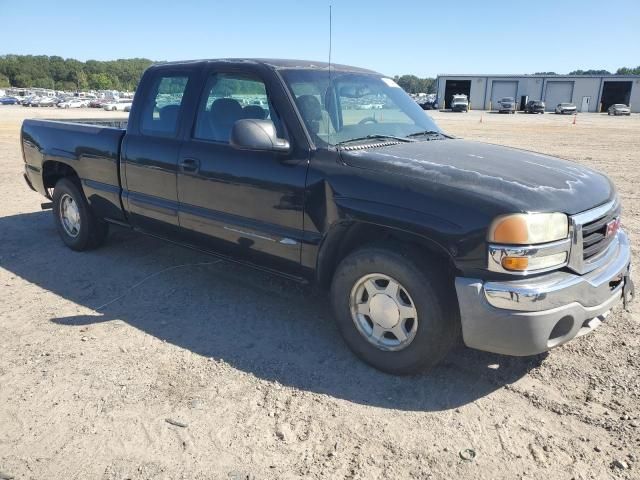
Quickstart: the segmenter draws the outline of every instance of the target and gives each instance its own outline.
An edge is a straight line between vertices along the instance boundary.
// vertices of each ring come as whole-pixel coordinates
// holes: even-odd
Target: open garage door
[[[501,98],[508,97],[516,99],[518,83],[517,81],[492,81],[491,102],[491,108],[496,109],[499,101]]]
[[[471,80],[446,80],[445,89],[444,108],[450,108],[451,100],[453,95],[462,94],[466,95],[469,100],[471,100],[470,98]]]
[[[554,111],[556,106],[560,103],[570,103],[572,100],[574,81],[548,81],[546,85],[544,100],[546,109],[546,111]]]
[[[604,81],[601,99],[601,105],[602,103],[601,111],[606,112],[609,107],[614,104],[622,104],[629,105],[632,86],[632,81]]]

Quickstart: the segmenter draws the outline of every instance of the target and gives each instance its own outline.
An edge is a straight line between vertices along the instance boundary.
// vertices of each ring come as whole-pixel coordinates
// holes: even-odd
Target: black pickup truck
[[[21,135],[27,185],[52,200],[54,219],[65,245],[79,251],[97,247],[106,239],[109,225],[118,225],[306,282],[314,282],[329,289],[337,323],[348,345],[361,358],[383,371],[400,374],[419,371],[440,361],[461,334],[466,346],[511,355],[535,355],[595,329],[617,303],[632,298],[629,241],[620,224],[620,202],[608,177],[574,163],[531,152],[454,138],[442,132],[424,111],[390,78],[364,69],[306,61],[230,59],[152,65],[143,75],[127,122],[25,120]]]

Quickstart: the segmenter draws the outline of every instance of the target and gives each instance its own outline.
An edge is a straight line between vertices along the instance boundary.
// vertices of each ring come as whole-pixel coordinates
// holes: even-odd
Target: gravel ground
[[[72,253],[57,237],[50,212],[40,211],[41,197],[24,186],[18,135],[23,117],[106,117],[123,116],[95,110],[67,111],[0,106],[0,478],[33,479],[246,479],[332,478],[507,479],[531,478],[574,479],[640,478],[640,315],[617,309],[596,332],[539,357],[510,358],[457,347],[440,367],[418,377],[399,378],[379,373],[356,360],[339,337],[322,294],[270,276],[124,231],[114,231],[105,247],[90,253]],[[580,114],[574,126],[572,117],[433,112],[442,128],[455,135],[557,155],[604,171],[616,181],[625,209],[623,224],[632,236],[635,259],[639,252],[640,116],[614,118],[598,114]]]

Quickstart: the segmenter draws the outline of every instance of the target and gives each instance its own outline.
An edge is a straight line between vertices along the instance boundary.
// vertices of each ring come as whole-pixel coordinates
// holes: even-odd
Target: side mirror
[[[291,149],[288,140],[278,138],[275,126],[271,120],[246,119],[242,119],[235,122],[232,128],[230,139],[231,146],[237,149],[244,150],[270,151],[279,152],[287,152]]]

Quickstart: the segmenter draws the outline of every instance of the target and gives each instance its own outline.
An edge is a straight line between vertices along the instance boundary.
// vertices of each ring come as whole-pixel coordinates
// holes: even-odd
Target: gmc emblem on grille
[[[605,237],[607,238],[616,234],[620,226],[620,218],[616,218],[608,223],[607,222],[606,228],[606,232]]]

